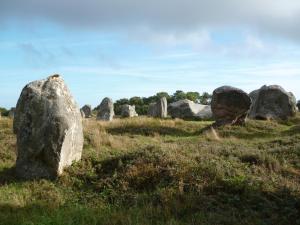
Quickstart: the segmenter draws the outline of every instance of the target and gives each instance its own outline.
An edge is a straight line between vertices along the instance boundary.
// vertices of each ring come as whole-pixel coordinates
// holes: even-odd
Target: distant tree
[[[135,106],[139,105],[143,105],[143,99],[140,97],[135,96],[135,97],[130,98],[129,100],[129,104],[131,105],[135,105]]]
[[[186,99],[186,93],[180,90],[177,90],[172,96],[171,98],[173,102],[181,100]]]
[[[5,108],[1,107],[0,108],[0,114],[3,116],[8,116],[9,112],[10,111]]]
[[[121,113],[121,106],[127,104],[129,104],[129,100],[127,98],[123,98],[118,100],[114,103],[114,110],[116,115],[120,115]]]
[[[158,99],[163,98],[161,97],[166,97],[167,101],[168,100],[170,99],[170,95],[166,92],[158,92],[156,95]]]
[[[206,92],[204,92],[200,97],[200,101],[199,101],[201,104],[208,105],[211,103],[212,95]]]
[[[197,103],[200,102],[200,94],[197,92],[187,92],[186,94],[186,98],[192,101]]]

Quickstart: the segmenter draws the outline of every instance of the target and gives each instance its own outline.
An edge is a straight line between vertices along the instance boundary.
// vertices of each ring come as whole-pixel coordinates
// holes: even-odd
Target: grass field
[[[85,142],[82,160],[66,170],[63,176],[54,181],[41,180],[35,181],[23,181],[15,179],[13,169],[16,157],[16,141],[12,131],[12,120],[4,118],[0,119],[0,224],[29,225],[101,224],[108,225],[152,225],[206,224],[213,225],[224,224],[233,225],[242,224],[273,225],[300,224],[300,114],[289,122],[279,123],[268,121],[248,121],[245,127],[229,126],[212,130],[204,129],[212,122],[199,122],[176,120],[163,120],[147,118],[118,119],[110,123],[97,122],[93,119],[84,121]]]

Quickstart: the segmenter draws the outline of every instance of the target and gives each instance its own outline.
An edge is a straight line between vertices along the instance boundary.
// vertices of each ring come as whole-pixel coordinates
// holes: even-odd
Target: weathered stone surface
[[[17,136],[17,149],[18,153],[16,165],[16,172],[19,177],[27,179],[50,178],[56,177],[62,173],[65,167],[71,165],[73,161],[77,161],[81,159],[83,144],[83,138],[82,121],[79,109],[62,78],[58,75],[54,75],[46,79],[32,82],[25,86],[21,94],[17,104],[14,120],[14,131]]]
[[[85,114],[83,110],[81,109],[80,108],[81,117],[84,118],[85,118]]]
[[[165,118],[167,117],[167,101],[166,97],[161,97],[156,103],[152,103],[149,105],[148,116],[154,117]]]
[[[250,108],[251,100],[247,93],[240,89],[228,86],[223,86],[214,90],[211,104],[213,115],[216,121],[216,125],[233,124],[244,124],[246,116]]]
[[[194,102],[187,99],[183,100],[181,100],[170,104],[168,107],[168,111],[172,118],[190,119],[201,120],[211,119],[212,117],[211,107],[208,105],[203,105],[195,103]]]
[[[84,105],[81,109],[82,114],[83,112],[83,117],[86,118],[91,118],[92,116],[92,110],[91,105]]]
[[[291,92],[287,92],[281,87],[277,85],[266,86],[266,85],[257,90],[249,94],[252,96],[252,104],[251,109],[249,113],[249,118],[256,119],[270,119],[279,120],[277,119],[285,120],[289,117],[295,116],[296,112],[296,100],[294,96]]]
[[[14,107],[13,107],[9,110],[8,117],[13,118],[14,118],[15,114],[15,112],[16,108]]]
[[[133,104],[133,106],[126,104],[127,105],[123,105],[121,108],[121,116],[124,117],[134,117],[138,116],[138,115],[135,110],[135,106]]]
[[[114,116],[114,105],[112,99],[108,98],[104,98],[99,106],[97,107],[98,111],[97,116],[97,120],[110,121],[112,121]]]
[[[299,112],[300,110],[300,99],[297,103],[297,106]]]

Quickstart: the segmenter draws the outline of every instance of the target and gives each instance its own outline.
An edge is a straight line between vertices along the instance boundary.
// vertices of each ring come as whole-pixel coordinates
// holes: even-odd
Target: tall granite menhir
[[[14,131],[17,136],[17,149],[18,153],[16,165],[16,172],[18,176],[25,179],[54,178],[60,175],[65,167],[71,165],[73,161],[77,161],[81,159],[83,144],[83,137],[82,120],[79,108],[63,80],[59,75],[54,75],[44,79],[30,83],[24,87],[17,104],[14,120]]]
[[[155,103],[151,103],[149,106],[148,115],[152,117],[165,118],[167,117],[167,101],[166,97],[162,97]]]

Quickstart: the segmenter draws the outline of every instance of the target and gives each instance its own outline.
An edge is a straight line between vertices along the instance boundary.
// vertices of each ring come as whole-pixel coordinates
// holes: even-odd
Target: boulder
[[[97,120],[108,121],[112,121],[114,116],[114,105],[112,99],[105,97],[107,98],[104,98],[99,106],[97,107],[98,111],[97,116]]]
[[[200,120],[204,120],[211,119],[212,117],[212,113],[210,105],[205,105],[194,103],[194,102],[187,99],[183,99],[185,100],[180,100],[176,102],[172,103],[168,106],[168,111],[172,118],[191,119]]]
[[[83,117],[86,118],[91,118],[92,116],[92,110],[91,105],[84,105],[81,109],[81,113],[83,113]]]
[[[252,96],[252,104],[251,109],[249,113],[249,118],[254,119],[264,119],[285,120],[290,117],[295,116],[296,112],[296,100],[294,96],[291,92],[287,92],[281,87],[277,85],[272,85],[268,86],[264,85],[260,89],[250,93],[250,96]]]
[[[211,104],[212,110],[213,115],[216,121],[215,125],[223,125],[227,124],[238,125],[244,124],[246,116],[250,108],[251,104],[251,100],[247,93],[240,89],[229,86],[223,86],[214,90]]]
[[[148,116],[154,117],[165,118],[167,117],[167,101],[166,97],[161,97],[156,103],[152,103],[149,105]]]
[[[124,117],[134,117],[138,116],[138,115],[135,110],[135,106],[133,104],[132,106],[127,104],[123,105],[122,104],[121,111],[121,116]]]
[[[15,112],[16,108],[14,107],[13,107],[9,110],[8,117],[10,118],[14,118],[15,114]]]
[[[81,159],[83,144],[83,136],[82,121],[79,108],[63,80],[59,75],[54,75],[45,79],[32,82],[25,86],[22,91],[16,108],[13,127],[17,138],[17,151],[16,172],[19,177],[26,179],[54,178],[62,174],[64,168],[72,164],[72,162],[77,161]]]

